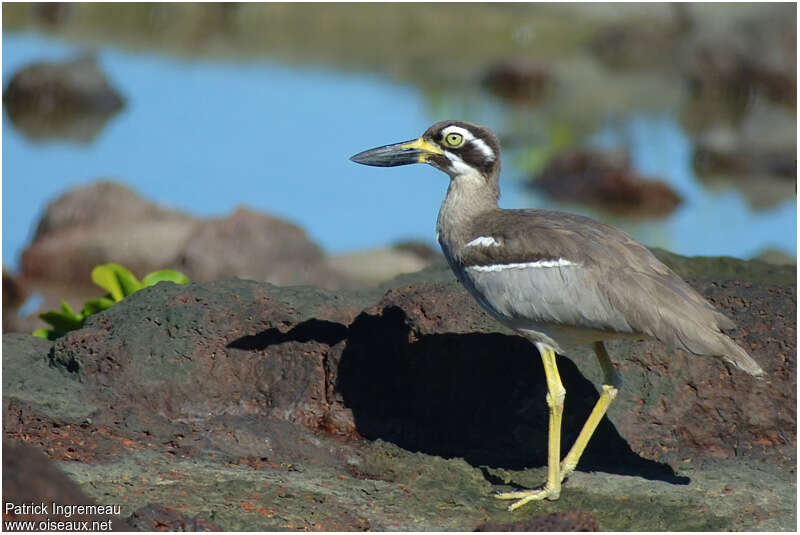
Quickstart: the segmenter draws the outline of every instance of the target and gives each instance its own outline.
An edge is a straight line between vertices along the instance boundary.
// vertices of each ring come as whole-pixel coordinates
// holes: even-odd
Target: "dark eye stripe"
[[[465,164],[478,170],[484,175],[489,176],[499,168],[499,147],[492,133],[487,130],[468,123],[451,122],[438,125],[438,128],[431,128],[432,138],[445,150],[459,157]],[[450,136],[463,134],[457,131],[444,132],[452,125],[466,130],[462,144],[456,147],[451,146],[447,141]]]

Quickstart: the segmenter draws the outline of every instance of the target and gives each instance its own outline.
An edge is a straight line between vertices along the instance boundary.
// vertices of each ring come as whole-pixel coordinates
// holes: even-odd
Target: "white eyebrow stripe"
[[[466,143],[471,143],[478,148],[487,159],[494,161],[496,158],[494,151],[481,139],[474,136],[473,133],[466,129],[454,125],[450,125],[442,130],[442,137],[449,135],[447,134],[456,133],[462,135]]]
[[[481,272],[493,272],[511,269],[544,268],[575,266],[579,264],[560,258],[557,260],[542,260],[533,262],[487,265],[480,265],[468,266],[467,269],[469,269]]]
[[[466,141],[471,141],[475,139],[474,135],[468,130],[454,125],[450,125],[442,130],[442,137],[452,133],[456,133],[462,135]]]
[[[495,246],[500,246],[501,242],[492,237],[482,236],[474,239],[465,245],[465,247],[469,247],[482,246],[486,247]]]

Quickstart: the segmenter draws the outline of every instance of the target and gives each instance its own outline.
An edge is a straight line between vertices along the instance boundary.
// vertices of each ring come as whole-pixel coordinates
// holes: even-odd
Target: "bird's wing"
[[[509,210],[474,220],[470,238],[457,254],[467,286],[472,286],[483,305],[500,317],[518,323],[527,320],[533,323],[559,325],[619,333],[642,333],[698,354],[725,354],[716,339],[719,329],[732,327],[733,323],[720,313],[679,277],[657,259],[643,246],[618,229],[580,216],[537,210]]]

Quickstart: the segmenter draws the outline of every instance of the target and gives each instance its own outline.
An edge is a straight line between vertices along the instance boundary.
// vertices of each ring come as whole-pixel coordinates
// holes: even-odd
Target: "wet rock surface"
[[[623,153],[605,153],[588,150],[576,150],[559,155],[552,159],[547,166],[530,184],[534,187],[543,191],[553,199],[561,201],[598,205],[610,211],[630,216],[665,215],[674,210],[682,201],[681,197],[662,181],[641,177],[635,172],[627,155]]]
[[[142,290],[53,343],[23,335],[3,336],[3,435],[40,449],[96,503],[118,503],[133,526],[150,529],[221,529],[414,530],[533,529],[668,530],[791,529],[795,524],[796,348],[796,290],[790,268],[773,266],[783,278],[718,280],[696,275],[690,282],[741,326],[731,334],[767,370],[766,380],[757,380],[716,360],[672,352],[656,343],[617,343],[610,348],[625,385],[557,502],[537,503],[510,514],[490,491],[541,484],[544,477],[547,420],[541,362],[530,342],[507,332],[482,312],[447,270],[433,268],[372,290],[331,292],[310,287],[284,287],[234,279],[177,286],[164,283]],[[596,399],[600,370],[587,355],[573,351],[559,360],[567,393],[563,441],[570,445]]]

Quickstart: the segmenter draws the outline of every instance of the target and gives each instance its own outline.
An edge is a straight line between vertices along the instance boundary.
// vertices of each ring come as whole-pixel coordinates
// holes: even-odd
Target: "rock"
[[[576,202],[599,206],[614,213],[636,216],[663,216],[673,211],[682,201],[681,197],[676,193],[663,181],[643,178],[633,170],[628,156],[622,153],[605,153],[587,150],[578,150],[562,154],[554,158],[539,175],[531,182],[532,186],[543,191],[553,199],[564,202]]]
[[[138,509],[146,527],[190,525],[198,518],[212,520],[220,529],[468,530],[485,523],[496,529],[592,527],[591,518],[574,511],[594,511],[598,529],[789,529],[794,508],[793,470],[796,445],[796,287],[793,282],[716,281],[700,278],[689,281],[741,326],[731,334],[767,370],[766,380],[756,380],[714,358],[691,357],[650,342],[613,344],[611,351],[625,385],[558,501],[533,510],[560,514],[500,528],[519,519],[490,496],[491,487],[539,484],[545,463],[547,428],[542,367],[530,342],[507,332],[482,312],[446,269],[432,268],[371,290],[333,292],[307,287],[279,287],[253,281],[225,280],[176,286],[165,282],[136,293],[53,343],[21,335],[3,336],[3,434],[36,445],[54,459],[71,459],[62,465],[91,495],[118,498],[133,524]],[[567,394],[563,441],[571,443],[596,399],[599,370],[580,353],[568,353],[559,363]],[[731,261],[740,267],[727,269],[747,276],[749,263]],[[770,266],[780,274],[792,268]],[[753,496],[770,495],[754,504]]]
[[[19,279],[8,272],[3,267],[2,274],[2,332],[9,332],[13,330],[16,325],[15,318],[18,309],[23,303],[27,295],[27,293]]]
[[[36,228],[34,242],[71,228],[112,227],[119,225],[132,225],[142,221],[153,220],[159,222],[173,220],[185,221],[193,219],[176,211],[164,208],[143,198],[133,190],[122,184],[111,180],[99,180],[88,185],[67,191],[49,203]]]
[[[110,118],[124,106],[123,99],[111,85],[98,66],[93,56],[86,56],[62,63],[50,62],[34,63],[17,72],[8,83],[4,91],[3,100],[10,119],[20,130],[33,139],[68,138],[84,142],[90,142]]]
[[[37,227],[33,241],[23,252],[21,259],[21,272],[27,280],[58,281],[71,284],[91,285],[90,273],[94,266],[108,262],[120,263],[140,277],[154,269],[177,268],[182,248],[198,224],[198,220],[187,215],[160,207],[144,199],[127,187],[111,181],[101,181],[66,192],[49,204]]]
[[[48,458],[36,449],[30,446],[3,438],[3,476],[2,485],[4,509],[3,513],[4,531],[123,531],[130,531],[131,527],[117,513],[105,514],[106,507],[120,504],[99,504],[83,492],[77,484],[56,468]],[[72,512],[71,507],[104,505],[103,514],[88,514],[78,511]],[[12,508],[8,509],[8,503],[18,506],[43,504],[46,508],[38,511]],[[32,525],[9,530],[8,522],[32,523]],[[58,512],[54,510],[54,506],[65,508]],[[63,523],[59,529],[58,523]]]
[[[22,254],[21,267],[25,280],[90,285],[90,272],[94,266],[107,262],[121,263],[139,277],[153,270],[168,268],[182,270],[191,280],[206,280],[234,276],[262,280],[284,285],[311,284],[334,288],[352,284],[349,278],[330,267],[324,254],[298,227],[282,220],[241,208],[228,217],[204,221],[154,204],[126,187],[110,181],[100,181],[68,192],[49,204],[37,228],[33,242]]]
[[[66,111],[95,112],[100,113],[117,111],[123,107],[123,99],[110,85],[107,79],[99,69],[93,56],[86,56],[62,63],[46,62],[34,63],[22,69],[11,78],[4,92],[4,101],[9,107],[22,108],[44,114],[56,114]]]
[[[200,515],[189,517],[177,510],[164,507],[157,504],[150,504],[133,512],[128,519],[128,523],[134,530],[151,532],[160,531],[185,532],[210,531],[223,531],[217,524]]]
[[[108,314],[92,315],[84,328],[59,339],[54,348],[54,363],[64,369],[72,369],[81,382],[110,386],[101,402],[137,406],[170,419],[206,418],[212,415],[269,415],[316,430],[324,425],[328,407],[325,363],[329,348],[344,340],[349,325],[359,308],[324,291],[311,288],[295,290],[235,279],[182,286],[163,284],[141,290],[131,297],[129,307],[111,307]],[[106,347],[98,352],[96,345],[102,338]]]
[[[432,247],[429,243],[416,240],[404,240],[394,244],[392,248],[398,251],[403,251],[412,253],[419,258],[432,263],[444,259],[441,250],[437,247]]]
[[[762,94],[774,101],[794,106],[796,102],[796,42],[795,11],[791,6],[776,6],[756,16],[747,17],[731,25],[698,34],[693,45],[693,54],[687,68],[689,89],[695,98],[707,101],[723,99],[739,101],[741,107],[745,105],[755,93]]]
[[[787,286],[796,281],[796,271],[792,266],[771,264],[759,259],[744,261],[731,257],[686,257],[658,248],[652,248],[651,252],[680,276],[686,280],[694,279],[705,280],[747,280],[780,286]]]
[[[732,126],[726,123],[718,123],[704,130],[699,134],[693,159],[695,172],[701,177],[705,177],[722,174],[731,175],[745,175],[754,180],[764,175],[779,177],[794,182],[796,178],[796,118],[784,109],[769,103],[763,99],[752,99],[741,120]]]
[[[329,265],[321,248],[309,240],[304,231],[295,225],[277,218],[239,207],[231,216],[201,222],[195,227],[180,253],[179,269],[188,274],[192,280],[212,280],[220,278],[237,277],[265,281],[279,285],[291,285],[308,284],[329,288],[342,286],[346,278]]]
[[[797,262],[797,258],[788,254],[783,250],[774,248],[766,248],[759,253],[755,258],[756,259],[769,264],[782,265],[792,265],[796,266]]]
[[[534,516],[526,520],[509,523],[489,523],[478,526],[474,531],[481,532],[501,532],[512,531],[535,532],[543,531],[552,532],[593,531],[599,531],[597,516],[590,512],[576,511],[570,511],[565,513],[553,513]]]
[[[496,63],[490,67],[484,77],[484,85],[494,94],[504,100],[519,104],[535,104],[541,101],[546,95],[548,89],[553,83],[551,70],[548,66],[529,58],[515,58]]]
[[[431,265],[431,261],[420,257],[416,252],[406,249],[391,248],[387,249],[378,249],[333,255],[330,259],[330,265],[335,269],[350,276],[360,283],[366,285],[375,285],[392,279],[402,274],[417,272]]]

